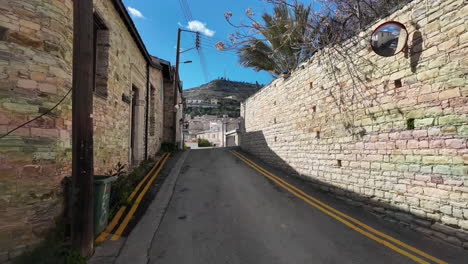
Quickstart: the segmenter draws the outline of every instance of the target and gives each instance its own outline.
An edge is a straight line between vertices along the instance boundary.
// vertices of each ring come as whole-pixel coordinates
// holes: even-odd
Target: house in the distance
[[[209,141],[216,147],[223,147],[227,146],[226,142],[226,133],[229,131],[235,131],[239,128],[240,120],[237,118],[230,118],[226,116],[221,118],[214,116],[198,116],[193,118],[187,117],[185,121],[184,136],[184,141],[185,145],[193,148],[197,148],[198,139],[205,139]]]

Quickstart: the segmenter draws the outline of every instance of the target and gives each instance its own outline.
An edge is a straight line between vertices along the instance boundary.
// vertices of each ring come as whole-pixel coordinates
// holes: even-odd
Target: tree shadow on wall
[[[407,48],[406,53],[405,55],[410,57],[410,64],[412,73],[416,73],[418,64],[423,50],[423,39],[422,34],[420,30],[419,31],[420,27],[416,22],[413,26],[417,29],[416,30],[413,34],[411,44],[411,46]]]
[[[319,197],[319,194],[326,193],[336,197],[354,205],[370,210],[373,214],[387,219],[393,222],[396,220],[401,222],[406,225],[415,226],[420,226],[421,222],[428,221],[431,225],[437,222],[430,219],[422,218],[409,212],[401,210],[393,204],[381,200],[377,197],[373,195],[365,195],[361,193],[357,193],[351,190],[342,188],[319,179],[300,173],[292,167],[281,157],[271,149],[262,131],[256,131],[254,132],[242,132],[241,137],[241,147],[235,148],[240,150],[250,159],[256,162],[269,171],[271,171],[268,167],[279,169],[278,177],[285,178],[290,177],[285,181],[298,183],[298,187],[302,189],[307,186],[311,186],[311,188],[320,191],[311,195]],[[335,178],[334,171],[346,170],[346,167],[341,167],[341,162],[337,162],[335,166],[325,163],[321,164],[319,159],[314,167],[322,167],[318,173],[329,179]],[[372,189],[371,187],[361,186],[357,186]],[[253,147],[247,147],[246,142]],[[342,183],[350,186],[352,183]],[[306,149],[303,154],[307,154]],[[300,156],[305,158],[305,155]],[[285,142],[281,144],[288,144]]]
[[[407,104],[395,104],[391,110],[383,107],[386,103],[382,95],[386,95],[391,90],[395,90],[395,96],[403,101],[407,98],[405,94],[398,90],[402,85],[401,79],[391,80],[379,80],[383,76],[388,76],[398,71],[390,67],[382,67],[376,62],[350,48],[345,48],[337,46],[332,46],[333,52],[330,52],[319,58],[320,62],[319,64],[325,71],[328,78],[328,82],[333,83],[324,94],[332,99],[330,101],[339,112],[334,118],[342,124],[348,133],[352,135],[354,139],[361,139],[367,132],[365,127],[358,125],[355,114],[358,106],[363,109],[366,116],[374,122],[378,119],[378,114],[390,114],[399,115],[403,121],[406,109],[409,108]],[[423,42],[422,33],[418,30],[419,26],[417,24],[413,26],[417,29],[412,35],[411,47],[405,49],[405,57],[410,59],[410,65],[405,63],[397,69],[399,71],[410,66],[411,71],[415,72],[419,63],[423,47]],[[362,49],[367,47],[362,45],[360,39],[350,40],[353,45]],[[324,86],[320,86],[321,90],[325,90]]]

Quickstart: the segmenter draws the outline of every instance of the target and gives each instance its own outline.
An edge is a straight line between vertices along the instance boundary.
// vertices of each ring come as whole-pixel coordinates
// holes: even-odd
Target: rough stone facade
[[[164,79],[164,99],[165,97],[164,106],[164,123],[163,142],[175,144],[179,146],[181,139],[181,126],[180,121],[183,116],[182,112],[183,108],[183,100],[181,91],[178,88],[176,96],[177,96],[177,112],[174,103],[174,85],[172,79]],[[175,127],[174,126],[174,118],[176,118]]]
[[[164,96],[163,75],[161,71],[157,69],[151,68],[150,73],[151,80],[150,81],[152,85],[150,88],[150,97],[149,99],[150,103],[149,114],[148,149],[148,156],[154,156],[158,151],[163,141],[164,106]]]
[[[278,78],[241,104],[241,115],[243,119],[241,145],[243,149],[276,166],[316,182],[320,187],[372,207],[376,212],[408,224],[424,233],[434,235],[455,244],[468,248],[468,73],[468,5],[462,0],[431,1],[415,0],[345,43],[328,47],[320,51],[287,78]],[[369,41],[372,30],[382,23],[391,20],[400,21],[409,31],[408,50],[393,57],[380,57],[371,51]]]
[[[149,64],[135,38],[117,5],[118,0],[95,0],[95,12],[100,25],[97,36],[96,86],[94,96],[94,166],[96,175],[106,173],[119,162],[130,167],[136,165],[145,158],[145,143],[147,138],[148,157],[156,154],[159,150],[163,134],[163,114],[162,71],[155,63]],[[72,73],[73,18],[73,0],[0,0],[0,135],[37,116],[56,104],[71,89]],[[71,93],[53,112],[0,139],[0,263],[16,256],[29,247],[35,246],[60,217],[63,211],[62,178],[71,175]],[[148,135],[146,131],[146,120],[148,120]],[[134,128],[132,137],[132,119]]]
[[[18,125],[42,113],[51,107],[63,97],[71,87],[72,43],[72,1],[8,1],[2,0],[0,4],[0,134],[4,134]],[[16,256],[29,246],[33,246],[62,212],[60,183],[63,177],[70,174],[71,164],[71,99],[69,97],[50,114],[18,130],[9,136],[0,140],[0,262]]]

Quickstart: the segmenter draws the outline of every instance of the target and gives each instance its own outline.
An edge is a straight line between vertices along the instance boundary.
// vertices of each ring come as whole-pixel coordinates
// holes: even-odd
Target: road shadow
[[[287,175],[296,178],[300,185],[309,186],[323,193],[327,193],[356,206],[362,207],[378,216],[394,222],[398,222],[401,224],[424,234],[441,238],[443,234],[451,236],[457,234],[463,237],[467,234],[461,230],[444,225],[434,219],[424,218],[407,211],[402,210],[395,205],[382,200],[374,195],[366,195],[342,188],[311,176],[300,173],[268,146],[275,143],[276,138],[268,141],[265,137],[262,131],[255,131],[253,132],[244,132],[241,136],[241,144],[237,149],[270,166],[283,172]],[[335,168],[330,168],[330,171],[326,177],[331,179],[334,177],[332,169],[346,169],[346,167],[341,167],[341,164],[337,164]],[[330,167],[330,164],[322,164],[322,166]],[[458,246],[462,244],[453,243]],[[319,173],[324,173],[323,170]]]

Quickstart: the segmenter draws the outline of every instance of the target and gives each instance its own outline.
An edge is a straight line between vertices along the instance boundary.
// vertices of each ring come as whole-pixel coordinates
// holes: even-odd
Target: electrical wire
[[[187,23],[189,22],[187,21],[190,21],[187,11],[184,6],[182,0],[179,0],[179,4],[181,8],[182,13]]]
[[[238,56],[237,54],[233,53],[226,52],[222,51],[218,51],[214,49],[211,49],[211,51],[208,47],[208,49],[211,53],[220,54],[218,55],[223,55],[232,56],[237,58]]]
[[[218,41],[210,40],[205,38],[201,38],[202,41],[207,44],[213,45],[213,46],[218,43]]]
[[[201,38],[206,40],[209,41],[216,42],[218,41],[213,38],[214,37],[205,36],[207,35],[202,35]]]
[[[191,11],[187,1],[186,0],[182,0],[182,2],[184,5],[186,9],[188,16],[190,20],[193,20],[192,12]]]
[[[215,51],[220,54],[228,54],[237,56],[238,54],[237,55],[236,51],[228,50],[219,50],[215,47],[207,44],[203,44],[203,42],[200,46],[206,49],[210,49]]]
[[[188,4],[187,0],[178,0],[187,23],[188,25],[189,21],[193,21],[193,18],[191,10],[189,5]],[[200,60],[200,64],[205,78],[205,82],[209,82],[209,76],[208,72],[205,58],[200,46],[199,48],[198,46],[197,51]],[[200,38],[201,34],[202,33],[197,33]],[[195,40],[195,36],[193,36],[194,42]]]
[[[203,52],[202,51],[200,47],[199,49],[197,49],[200,59],[200,62],[205,79],[206,84],[209,80],[209,76],[208,72],[206,68],[206,64]]]
[[[62,103],[70,93],[72,90],[72,88],[70,88],[67,93],[63,96],[59,102],[55,104],[52,108],[48,109],[47,111],[36,117],[20,125],[9,131],[5,134],[0,136],[0,140],[1,139],[5,137],[22,127],[42,117],[46,115],[52,111]]]

